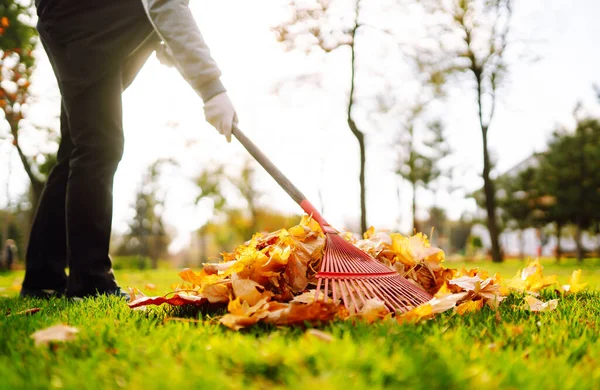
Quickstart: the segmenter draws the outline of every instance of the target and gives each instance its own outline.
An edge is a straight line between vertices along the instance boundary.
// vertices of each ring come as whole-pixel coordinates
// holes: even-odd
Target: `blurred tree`
[[[201,259],[208,259],[214,251],[208,247],[211,242],[217,246],[217,251],[230,250],[235,246],[249,239],[257,232],[266,232],[279,229],[290,224],[290,218],[297,219],[299,215],[288,216],[261,205],[260,200],[263,194],[257,184],[255,176],[255,164],[247,159],[237,174],[228,173],[222,165],[217,165],[200,173],[195,180],[200,192],[196,199],[196,203],[210,201],[213,211],[213,218],[198,231],[201,245],[200,252]],[[245,207],[236,206],[232,198],[237,198],[245,203]]]
[[[548,203],[548,218],[556,222],[559,232],[567,221],[576,226],[575,239],[577,246],[577,257],[579,261],[583,260],[585,252],[582,241],[582,233],[586,230],[592,228],[600,218],[600,212],[598,206],[600,202],[600,176],[597,171],[600,164],[600,120],[593,118],[583,118],[578,121],[574,132],[560,131],[555,131],[547,152],[542,160],[539,172],[540,190],[552,201]]]
[[[413,231],[421,232],[417,216],[417,192],[419,187],[427,189],[431,183],[438,179],[443,173],[439,165],[440,161],[449,155],[450,147],[445,138],[442,123],[438,120],[433,121],[424,126],[418,126],[426,107],[426,103],[416,103],[412,108],[403,126],[406,131],[400,132],[396,145],[399,154],[396,173],[412,186],[412,202]],[[419,131],[417,137],[416,130],[417,126]]]
[[[366,155],[365,134],[356,122],[353,115],[356,104],[356,94],[357,52],[356,48],[357,34],[365,25],[361,23],[361,0],[354,0],[346,4],[329,0],[311,0],[307,1],[291,0],[290,5],[293,15],[291,19],[274,28],[278,41],[284,44],[287,50],[291,50],[305,47],[308,41],[308,50],[319,49],[326,53],[330,53],[342,47],[348,47],[350,51],[349,63],[350,67],[349,96],[347,106],[346,117],[349,128],[358,141],[360,157],[360,171],[359,175],[361,216],[361,229],[363,233],[367,230],[366,189],[365,177]],[[352,14],[353,18],[347,19],[344,15]],[[340,16],[340,7],[344,7],[342,11]]]
[[[511,28],[512,0],[422,0],[422,4],[432,13],[438,28],[431,30],[439,42],[439,49],[443,51],[443,56],[436,55],[441,60],[430,71],[433,80],[452,76],[458,82],[473,86],[480,130],[482,135],[483,157],[483,170],[482,175],[484,183],[485,207],[487,214],[487,223],[492,245],[491,251],[493,262],[503,262],[499,241],[499,229],[496,211],[497,206],[494,182],[491,176],[492,164],[488,142],[488,132],[494,118],[499,89],[505,80],[508,69],[506,58]]]
[[[448,225],[449,247],[448,252],[450,253],[457,252],[466,255],[466,249],[473,225],[473,221],[472,221],[464,216],[460,216],[462,217],[457,221],[449,221],[447,227]]]
[[[519,253],[522,260],[524,259],[524,243],[523,233],[525,229],[543,224],[543,212],[538,207],[538,200],[541,195],[539,189],[539,184],[536,182],[537,174],[535,167],[529,167],[516,173],[502,176],[496,180],[500,222],[502,226],[502,230],[507,229],[515,230],[519,232],[520,247]]]
[[[167,249],[170,242],[169,234],[167,233],[163,219],[165,196],[161,189],[159,181],[161,177],[161,169],[166,165],[175,164],[173,160],[160,159],[155,162],[149,167],[142,180],[136,192],[136,198],[133,206],[135,214],[129,225],[129,231],[125,236],[121,248],[118,249],[118,253],[129,255],[134,254],[140,256],[149,258],[153,269],[158,268],[158,260],[167,253]]]
[[[37,204],[44,186],[45,178],[55,162],[54,153],[37,153],[30,157],[24,152],[19,136],[28,106],[31,102],[32,98],[30,90],[31,78],[35,68],[34,50],[37,43],[37,31],[34,25],[34,12],[33,2],[25,0],[20,1],[6,0],[0,6],[0,81],[0,107],[4,114],[4,120],[8,126],[9,134],[0,134],[0,140],[9,140],[15,147],[31,184],[31,199],[34,210]],[[57,141],[55,134],[49,134],[49,142],[53,143]],[[50,129],[37,129],[45,132],[54,133]]]

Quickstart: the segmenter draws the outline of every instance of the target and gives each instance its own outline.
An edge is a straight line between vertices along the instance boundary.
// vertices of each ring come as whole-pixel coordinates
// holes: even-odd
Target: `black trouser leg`
[[[77,93],[64,92],[72,140],[74,146],[70,160],[70,170],[66,198],[67,240],[70,272],[68,280],[67,295],[74,296],[81,296],[114,291],[118,288],[111,269],[111,261],[108,255],[111,231],[113,178],[122,155],[124,143],[122,124],[121,94],[122,90],[122,75],[120,69],[115,69]]]
[[[57,156],[57,163],[50,173],[38,205],[32,227],[26,255],[26,272],[23,284],[23,289],[34,290],[48,289],[63,293],[66,287],[67,277],[65,270],[67,264],[65,202],[67,183],[68,179],[70,154],[73,147],[70,137],[66,112],[63,105],[61,109],[61,140]]]

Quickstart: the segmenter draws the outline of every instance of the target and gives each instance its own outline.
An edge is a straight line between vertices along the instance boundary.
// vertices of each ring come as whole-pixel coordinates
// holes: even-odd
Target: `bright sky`
[[[346,125],[344,112],[348,81],[348,51],[341,50],[325,59],[284,52],[269,29],[284,17],[282,0],[193,1],[191,9],[224,75],[223,80],[237,109],[241,127],[290,178],[317,207],[323,207],[326,218],[336,227],[356,227],[359,215],[358,146]],[[541,59],[515,66],[490,132],[490,140],[500,171],[506,170],[534,152],[543,150],[547,139],[556,124],[570,124],[573,107],[579,99],[592,109],[596,104],[591,85],[600,82],[600,53],[598,49],[600,4],[597,0],[530,0],[521,2],[516,9],[515,23],[519,36],[534,42],[526,47]],[[170,170],[163,181],[167,190],[166,219],[177,238],[172,249],[178,249],[186,244],[190,232],[202,225],[210,215],[210,209],[194,206],[193,201],[197,192],[190,180],[201,170],[221,160],[233,168],[242,164],[247,155],[236,141],[229,144],[203,120],[202,102],[176,71],[162,66],[153,56],[123,98],[126,141],[125,153],[115,179],[114,231],[125,232],[135,192],[146,167],[160,157],[175,157],[181,165]],[[359,111],[357,119],[367,124],[368,223],[378,228],[407,229],[411,224],[409,188],[401,184],[398,198],[399,179],[393,174],[395,153],[390,148],[393,122],[369,121]],[[481,155],[480,138],[469,90],[455,90],[445,110],[445,120],[462,174],[455,184],[474,190],[480,186]],[[36,77],[36,89],[43,98],[31,110],[31,116],[38,123],[51,123],[58,110],[58,94],[47,60],[42,57]],[[6,180],[11,166],[10,193],[14,197],[25,192],[27,180],[14,151],[7,144],[0,149],[3,163],[0,169],[0,204],[6,204]],[[259,182],[265,193],[263,203],[290,213],[300,210],[259,167]],[[321,73],[324,90],[288,84],[277,94],[273,93],[277,84],[295,74]],[[437,201],[454,217],[474,208],[473,202],[463,199],[462,194],[440,196]],[[384,18],[407,22],[398,30],[410,40],[412,26],[418,27],[418,20],[387,10]],[[375,33],[373,43],[361,54],[376,60],[387,42]],[[394,86],[410,82],[410,75],[394,72]],[[367,78],[370,88],[377,85],[376,77]],[[421,198],[424,206],[432,201],[424,193]],[[358,95],[367,88],[358,84]],[[377,15],[370,18],[377,23]]]

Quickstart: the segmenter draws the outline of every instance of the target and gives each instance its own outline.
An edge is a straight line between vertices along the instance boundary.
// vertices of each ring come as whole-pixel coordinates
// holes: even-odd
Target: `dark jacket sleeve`
[[[199,94],[205,102],[214,96],[226,90],[220,80],[221,73],[204,39],[188,6],[189,0],[142,0],[146,12],[154,28],[166,46],[172,57],[174,64],[181,74]]]

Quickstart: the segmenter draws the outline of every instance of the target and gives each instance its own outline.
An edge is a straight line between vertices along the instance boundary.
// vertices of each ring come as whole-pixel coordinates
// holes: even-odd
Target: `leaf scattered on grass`
[[[31,315],[36,313],[40,311],[42,309],[40,308],[32,308],[24,310],[23,310],[13,314],[9,314],[8,316],[12,316],[27,315]]]
[[[63,324],[60,324],[41,330],[34,332],[30,337],[34,339],[36,345],[43,345],[47,344],[51,342],[65,342],[74,340],[79,332],[80,331],[76,328]]]
[[[587,283],[580,283],[581,275],[581,269],[577,270],[574,270],[568,281],[566,285],[561,286],[563,291],[567,293],[576,293],[581,291],[587,288]]]
[[[332,342],[334,339],[333,335],[330,334],[316,329],[310,329],[305,332],[305,336],[309,338],[315,338],[321,341],[328,343]]]
[[[553,299],[547,302],[544,302],[530,295],[525,297],[525,301],[528,306],[529,310],[535,312],[542,312],[551,311],[556,309],[558,304],[558,299]]]

